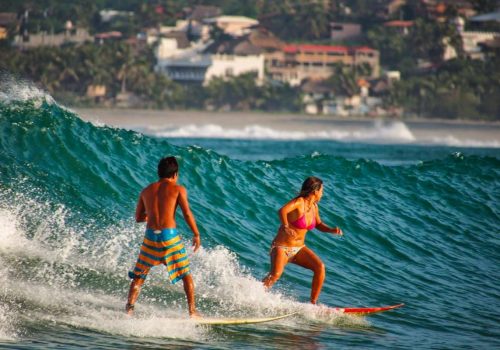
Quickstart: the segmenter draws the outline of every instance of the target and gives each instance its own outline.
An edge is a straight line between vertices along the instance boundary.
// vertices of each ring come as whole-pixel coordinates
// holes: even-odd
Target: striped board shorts
[[[167,228],[160,230],[155,230],[147,228],[143,243],[134,270],[129,272],[129,277],[133,279],[146,279],[147,275],[152,267],[163,263],[167,268],[170,281],[173,284],[190,274],[189,262],[184,245],[181,241],[176,228]]]

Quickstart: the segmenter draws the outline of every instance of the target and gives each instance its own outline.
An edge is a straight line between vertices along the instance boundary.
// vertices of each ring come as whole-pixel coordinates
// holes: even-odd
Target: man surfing
[[[178,176],[178,164],[176,158],[172,156],[162,158],[158,165],[158,172],[159,180],[147,186],[140,194],[135,213],[136,222],[146,222],[147,226],[143,242],[134,270],[129,272],[129,276],[132,280],[129,291],[126,309],[127,315],[133,315],[134,306],[148,273],[153,266],[164,264],[167,269],[168,275],[172,285],[182,279],[187,299],[190,318],[199,318],[200,316],[195,307],[194,286],[189,266],[189,260],[176,228],[175,213],[178,205],[180,205],[184,218],[194,235],[193,240],[194,253],[200,248],[200,235],[193,215],[189,207],[186,188],[177,184]]]

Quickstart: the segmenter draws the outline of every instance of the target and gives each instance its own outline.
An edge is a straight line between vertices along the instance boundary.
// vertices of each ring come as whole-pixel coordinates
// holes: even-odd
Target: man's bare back
[[[133,271],[129,272],[129,276],[132,280],[130,287],[126,310],[128,314],[132,314],[136,300],[150,268],[161,263],[166,266],[170,280],[173,284],[182,279],[191,317],[200,316],[195,308],[194,295],[194,284],[190,274],[189,263],[184,247],[180,239],[176,228],[175,215],[176,207],[180,206],[185,220],[193,233],[193,245],[195,253],[200,246],[200,237],[194,216],[189,207],[186,188],[177,184],[178,174],[178,166],[175,157],[167,157],[160,160],[158,168],[159,181],[152,183],[142,190],[137,204],[135,216],[136,222],[147,222],[147,227],[145,237],[140,253]]]
[[[175,210],[179,204],[186,222],[194,233],[193,244],[195,252],[199,247],[199,235],[194,216],[189,207],[186,189],[182,186],[176,184],[178,176],[176,175],[172,178],[160,179],[160,180],[147,186],[141,193],[136,210],[136,222],[147,222],[147,227],[156,230],[160,230],[164,228],[176,228],[175,215]]]

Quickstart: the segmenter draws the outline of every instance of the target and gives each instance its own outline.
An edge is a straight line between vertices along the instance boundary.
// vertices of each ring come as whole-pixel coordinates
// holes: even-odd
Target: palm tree
[[[328,78],[326,82],[332,89],[335,93],[340,95],[345,96],[351,97],[359,93],[359,87],[357,83],[357,78],[355,73],[352,68],[345,65],[341,63],[335,65],[332,75]]]

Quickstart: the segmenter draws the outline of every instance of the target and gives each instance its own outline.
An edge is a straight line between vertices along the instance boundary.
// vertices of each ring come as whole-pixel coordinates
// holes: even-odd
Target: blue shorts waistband
[[[151,228],[147,228],[146,231],[148,233],[156,233],[154,234],[164,233],[177,234],[178,232],[177,228],[165,228],[157,230]]]
[[[145,234],[147,238],[155,241],[159,240],[163,240],[168,238],[172,238],[178,235],[178,230],[175,228],[165,228],[157,230],[149,228],[147,228]]]

